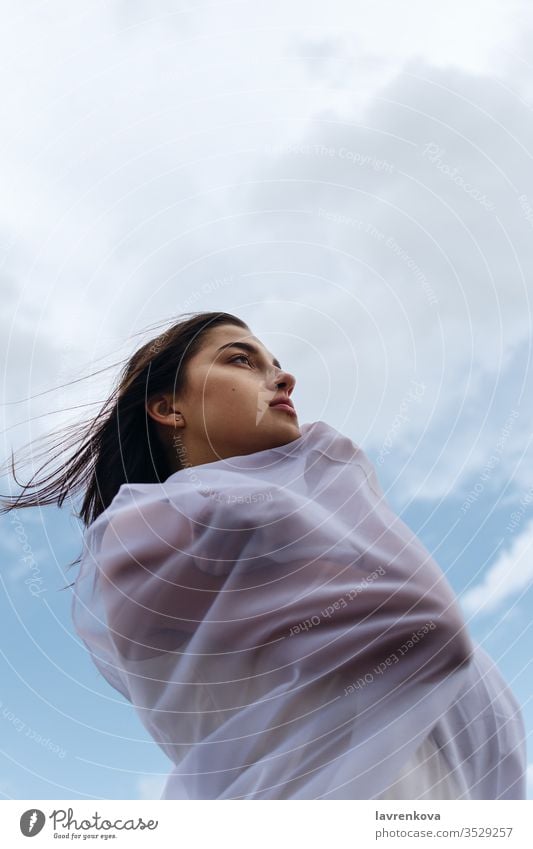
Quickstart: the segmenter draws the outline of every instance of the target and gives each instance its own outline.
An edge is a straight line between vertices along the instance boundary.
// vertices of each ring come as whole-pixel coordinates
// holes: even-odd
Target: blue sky
[[[392,505],[429,548],[459,596],[472,635],[492,656],[521,702],[529,734],[533,729],[531,657],[533,533],[531,313],[533,242],[531,11],[526,1],[451,3],[439,9],[419,0],[368,4],[339,0],[314,8],[305,3],[196,3],[188,10],[169,0],[109,0],[83,9],[73,4],[4,3],[0,47],[6,69],[1,96],[7,120],[2,139],[0,217],[1,332],[3,391],[2,457],[99,407],[125,358],[149,336],[148,324],[172,320],[187,310],[221,309],[240,315],[297,379],[293,396],[302,422],[325,420],[366,449]],[[69,591],[58,590],[76,574],[65,565],[79,553],[81,528],[68,505],[23,511],[0,519],[1,597],[0,792],[3,798],[157,798],[170,765],[124,699],[100,677],[72,629]],[[106,369],[94,378],[63,386],[99,368]],[[533,754],[530,746],[530,791],[533,799]]]

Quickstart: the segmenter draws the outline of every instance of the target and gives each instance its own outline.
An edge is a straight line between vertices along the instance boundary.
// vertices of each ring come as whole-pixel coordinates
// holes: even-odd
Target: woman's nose
[[[294,387],[296,381],[294,376],[290,373],[282,370],[278,370],[278,371],[274,373],[274,382],[277,388],[287,388],[287,395],[291,393]]]

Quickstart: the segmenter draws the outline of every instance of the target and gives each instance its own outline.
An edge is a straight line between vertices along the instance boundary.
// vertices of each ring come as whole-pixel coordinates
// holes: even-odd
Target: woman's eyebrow
[[[260,351],[253,345],[249,343],[241,342],[231,342],[223,345],[218,349],[217,348],[217,353],[221,351],[230,347],[238,348],[250,353],[260,356]],[[282,368],[278,360],[275,357],[272,361],[273,365],[280,369]]]

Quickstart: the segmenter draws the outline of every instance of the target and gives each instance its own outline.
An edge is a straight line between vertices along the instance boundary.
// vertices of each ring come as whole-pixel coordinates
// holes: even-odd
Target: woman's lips
[[[279,403],[274,405],[273,406],[272,404],[270,408],[276,410],[280,410],[288,412],[295,416],[297,415],[295,409],[289,405],[284,403]]]

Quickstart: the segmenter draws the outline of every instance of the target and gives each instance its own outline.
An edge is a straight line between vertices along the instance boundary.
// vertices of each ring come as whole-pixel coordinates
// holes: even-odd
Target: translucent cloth
[[[134,706],[144,726],[173,763],[162,799],[216,799],[525,798],[525,733],[519,705],[486,653],[470,639],[452,587],[425,547],[387,504],[373,466],[362,449],[324,421],[301,425],[302,436],[287,445],[179,470],[161,484],[124,483],[107,509],[84,532],[84,553],[74,589],[72,613],[75,627],[103,676]]]

